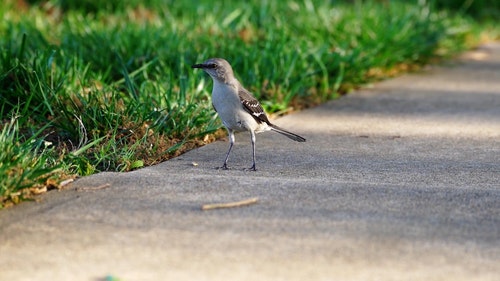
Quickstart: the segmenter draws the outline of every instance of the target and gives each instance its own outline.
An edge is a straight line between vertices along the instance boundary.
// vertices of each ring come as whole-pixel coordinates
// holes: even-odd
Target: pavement
[[[500,280],[500,43],[490,43],[446,65],[384,81],[323,105],[278,119],[275,123],[307,138],[306,143],[297,143],[272,132],[257,135],[257,172],[242,170],[251,165],[251,148],[248,134],[240,133],[229,163],[234,169],[226,171],[214,169],[221,165],[228,145],[227,141],[220,141],[194,150],[161,164],[127,173],[102,173],[79,179],[62,191],[53,191],[41,196],[37,202],[26,202],[0,212],[0,280],[435,280]],[[237,201],[258,197],[258,203],[243,207],[202,211],[201,205]]]

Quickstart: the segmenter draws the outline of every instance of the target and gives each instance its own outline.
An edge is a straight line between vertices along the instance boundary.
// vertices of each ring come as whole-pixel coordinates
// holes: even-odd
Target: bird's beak
[[[195,64],[191,66],[193,67],[191,68],[203,68],[206,66],[203,64]]]

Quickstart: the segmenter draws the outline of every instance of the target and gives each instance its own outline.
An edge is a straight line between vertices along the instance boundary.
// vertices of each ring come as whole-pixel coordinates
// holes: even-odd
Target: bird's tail
[[[295,141],[300,142],[305,142],[306,140],[306,139],[298,135],[285,130],[273,124],[270,124],[271,130],[279,133]]]

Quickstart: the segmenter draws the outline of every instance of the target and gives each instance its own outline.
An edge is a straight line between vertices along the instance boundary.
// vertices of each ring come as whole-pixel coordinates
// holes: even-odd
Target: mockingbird
[[[249,91],[245,89],[235,77],[231,66],[226,60],[219,58],[211,58],[200,64],[193,65],[192,68],[200,68],[210,75],[213,80],[212,101],[213,107],[218,114],[228,131],[230,141],[230,145],[223,164],[222,169],[228,169],[227,163],[230,153],[235,141],[234,131],[249,131],[251,136],[253,164],[250,170],[256,171],[255,150],[255,134],[266,131],[274,131],[284,135],[295,141],[302,142],[306,142],[305,138],[285,130],[271,123],[268,118],[261,105],[252,95]]]

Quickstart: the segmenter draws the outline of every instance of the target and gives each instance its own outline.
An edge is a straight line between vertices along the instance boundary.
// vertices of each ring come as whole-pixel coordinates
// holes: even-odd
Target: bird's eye
[[[209,65],[208,63],[208,68],[215,68],[218,66],[214,63],[210,63]]]

